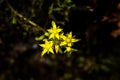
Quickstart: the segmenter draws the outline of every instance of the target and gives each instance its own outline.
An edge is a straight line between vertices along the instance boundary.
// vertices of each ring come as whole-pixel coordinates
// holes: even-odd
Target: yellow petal
[[[56,53],[58,53],[59,47],[59,45],[55,45],[55,49]]]
[[[50,47],[49,52],[50,52],[54,54],[52,47],[51,49]]]
[[[67,42],[71,42],[71,39],[67,38],[66,41]]]
[[[38,46],[45,47],[45,44],[38,44],[40,45]]]
[[[66,51],[69,52],[73,49],[70,47],[66,47]]]
[[[46,30],[51,33],[54,31],[51,29]]]
[[[80,40],[77,39],[72,39],[71,42],[76,42]]]
[[[47,51],[48,50],[44,49],[41,54],[42,57]]]
[[[57,33],[58,32],[62,31],[62,29],[57,29]]]
[[[51,34],[49,37],[49,39],[54,38],[54,34]]]
[[[64,40],[66,40],[66,36],[62,36],[60,37]]]
[[[68,43],[68,46],[71,47],[72,45],[72,43]]]
[[[72,33],[71,31],[68,35],[68,38],[72,38]]]
[[[56,38],[59,39],[59,34],[56,34]]]
[[[67,44],[65,41],[63,42],[61,42],[60,46],[63,46]]]

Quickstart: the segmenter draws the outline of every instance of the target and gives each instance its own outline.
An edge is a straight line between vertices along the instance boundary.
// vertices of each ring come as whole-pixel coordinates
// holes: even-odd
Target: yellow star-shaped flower
[[[63,30],[59,28],[58,28],[55,23],[56,22],[52,21],[52,27],[54,28],[48,29],[49,34],[50,33],[51,33],[49,39],[53,38],[54,40],[55,36],[58,40],[59,38],[59,32]]]
[[[42,50],[41,56],[43,56],[46,52],[49,53],[50,52],[54,54],[53,47],[53,42],[51,41],[46,40],[48,39],[44,39],[45,43],[46,44],[39,44],[42,48],[43,46],[43,52]]]
[[[70,47],[66,47],[66,52],[68,52],[72,51],[72,48]]]
[[[80,40],[73,38],[72,33],[71,31],[68,35],[67,33],[67,36],[62,36],[62,39],[65,41],[61,42],[60,46],[62,46],[66,45],[70,47],[72,46],[73,42],[76,42]]]

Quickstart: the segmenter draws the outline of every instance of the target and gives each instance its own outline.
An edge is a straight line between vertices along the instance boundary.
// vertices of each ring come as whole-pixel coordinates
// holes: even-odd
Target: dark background
[[[0,0],[0,80],[120,80],[120,67],[119,69],[120,61],[120,5],[120,0]],[[65,33],[72,31],[77,38],[82,40],[74,44],[74,48],[78,49],[78,52],[73,52],[70,56],[67,54],[46,54],[42,57],[40,56],[42,50],[40,46],[38,46],[39,42],[35,41],[35,37],[37,37],[44,33],[41,27],[46,30],[51,27],[51,21],[53,20],[62,28]],[[35,23],[36,25],[32,24]]]

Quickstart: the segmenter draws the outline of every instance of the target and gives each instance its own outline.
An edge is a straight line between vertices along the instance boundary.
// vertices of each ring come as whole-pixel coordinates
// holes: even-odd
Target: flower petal
[[[72,46],[72,43],[70,43],[66,44],[70,47]]]
[[[50,52],[54,54],[52,47],[51,49],[50,47],[49,52]]]
[[[59,45],[55,45],[55,49],[56,53],[58,53],[59,47]]]
[[[59,34],[56,34],[56,38],[59,39]]]
[[[38,44],[40,45],[38,46],[45,47],[45,44]]]
[[[60,43],[60,46],[63,46],[67,44],[64,40],[63,42]]]
[[[73,49],[70,47],[66,47],[66,51],[69,52]]]
[[[44,49],[41,54],[42,57],[47,51],[48,50]]]
[[[80,40],[76,39],[73,39],[75,38],[71,39],[71,42],[76,42]]]
[[[72,38],[72,33],[71,31],[68,35],[68,38]]]

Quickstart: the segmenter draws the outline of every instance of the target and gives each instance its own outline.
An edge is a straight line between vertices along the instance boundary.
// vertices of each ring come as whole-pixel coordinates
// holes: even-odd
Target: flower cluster
[[[51,29],[47,29],[47,30],[44,34],[44,35],[39,36],[41,37],[34,38],[38,41],[40,41],[40,40],[44,41],[44,44],[39,44],[39,47],[40,45],[43,49],[42,53],[41,54],[42,57],[45,53],[49,53],[49,52],[54,54],[55,53],[59,53],[57,52],[62,53],[63,53],[62,49],[63,49],[65,54],[66,52],[71,53],[72,51],[76,51],[76,49],[73,49],[72,46],[74,42],[78,42],[79,40],[80,39],[76,39],[72,36],[72,32],[67,33],[69,34],[64,35],[64,32],[61,30],[64,30],[56,26],[56,24],[53,20],[52,22],[52,28]]]

